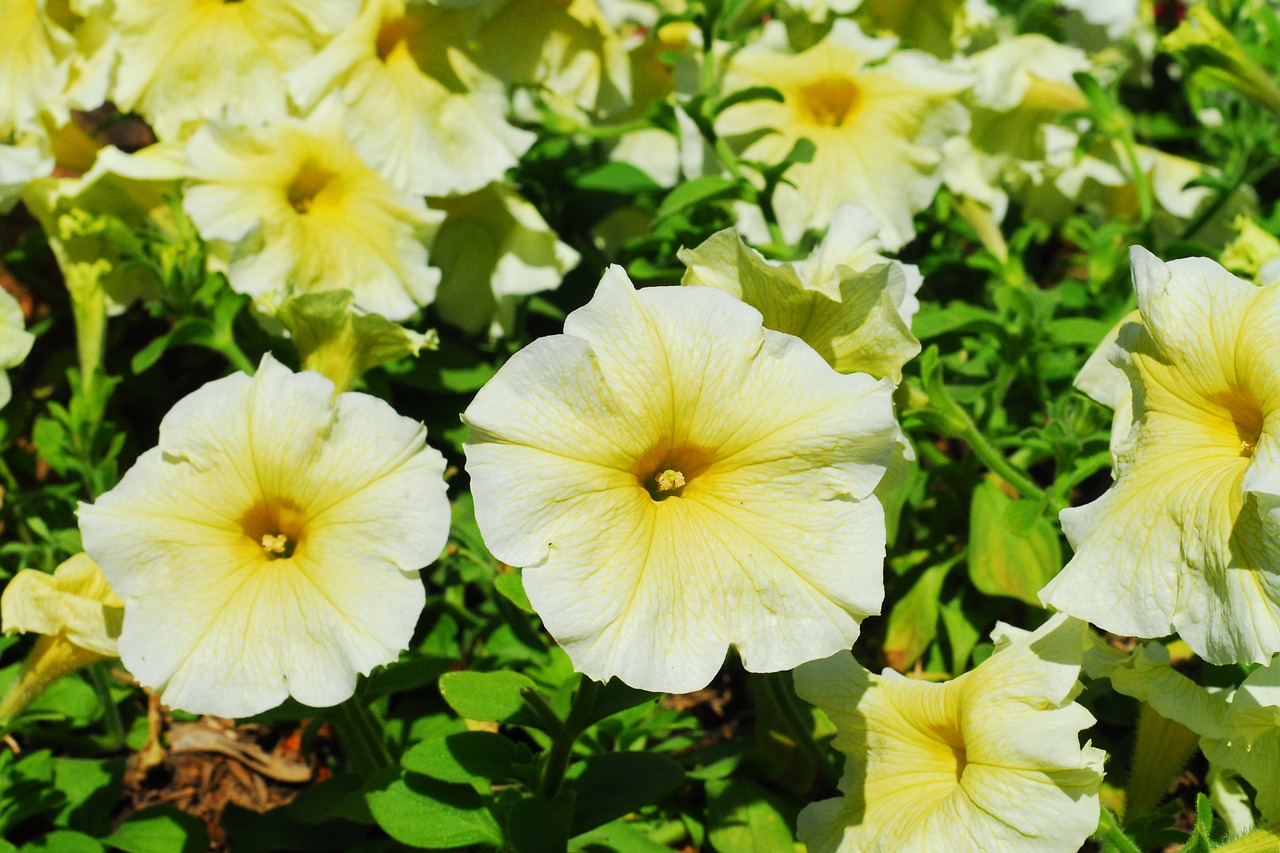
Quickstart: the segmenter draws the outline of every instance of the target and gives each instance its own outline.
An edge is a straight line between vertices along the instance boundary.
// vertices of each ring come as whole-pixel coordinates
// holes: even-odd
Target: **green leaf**
[[[157,851],[173,851],[177,853],[203,853],[209,849],[210,839],[204,824],[197,818],[172,806],[161,805],[149,808],[136,813],[118,827],[105,841],[108,846],[130,853],[153,853]]]
[[[103,849],[101,842],[85,834],[70,830],[54,830],[20,848],[23,853],[102,853]]]
[[[577,797],[571,834],[575,836],[628,814],[644,806],[655,803],[683,782],[685,773],[680,764],[665,755],[643,752],[616,752],[593,756],[572,767],[566,777],[569,789],[575,791]]]
[[[587,851],[594,853],[605,851],[612,853],[671,853],[671,846],[654,841],[622,818],[601,827],[576,837],[571,842],[570,849],[574,851]],[[701,845],[696,843],[692,846],[683,849],[700,849]]]
[[[525,706],[523,691],[536,689],[532,680],[521,674],[507,671],[487,672],[462,671],[447,673],[440,678],[439,687],[442,695],[451,708],[463,718],[479,721],[506,722]]]
[[[621,162],[611,162],[593,169],[579,176],[574,182],[579,189],[603,192],[613,192],[630,195],[661,189],[660,185],[644,172],[635,166]]]
[[[943,583],[955,560],[948,561],[925,570],[907,593],[897,600],[889,615],[884,651],[887,663],[900,672],[905,671],[917,661],[937,635],[939,612],[939,598]]]
[[[123,785],[124,759],[104,760],[68,758],[60,757],[53,759],[53,786],[66,796],[66,802],[56,820],[56,824],[100,836],[111,832],[111,814],[118,802]]]
[[[364,779],[356,773],[341,773],[319,783],[305,787],[287,807],[290,815],[306,825],[319,825],[338,819],[364,824],[372,824],[374,821],[364,796]]]
[[[404,769],[446,782],[469,784],[476,781],[518,778],[512,768],[514,764],[531,761],[531,753],[502,735],[483,731],[467,731],[420,743],[403,754],[400,764]]]
[[[966,664],[980,637],[980,633],[964,611],[962,601],[958,597],[939,607],[939,614],[946,632],[951,651],[951,673],[957,677],[967,669]]]
[[[770,851],[791,851],[795,844],[792,827],[795,808],[749,779],[742,777],[726,782],[707,783],[708,803],[707,807],[708,841],[715,850],[730,853],[749,850]]]
[[[567,847],[572,816],[574,812],[574,794],[569,791],[563,791],[550,801],[539,797],[530,797],[522,799],[513,806],[507,820],[508,838],[516,853],[562,853]]]
[[[494,582],[495,589],[525,613],[533,614],[535,611],[524,589],[520,570],[514,568],[510,571],[495,575]]]
[[[1041,607],[1037,593],[1062,569],[1062,556],[1058,533],[1035,502],[1010,498],[993,478],[989,476],[974,489],[971,505],[968,553],[969,576],[976,588],[986,595],[1012,597],[1036,607]]]
[[[444,783],[414,774],[402,776],[397,768],[386,768],[370,777],[366,790],[366,797],[375,821],[395,840],[414,847],[430,849],[439,849],[477,844],[500,845],[503,839],[501,830],[477,793],[470,787]]]
[[[733,106],[743,103],[754,101],[765,100],[780,103],[784,102],[784,97],[780,91],[773,87],[759,86],[737,90],[717,102],[714,108],[714,114],[718,115]]]
[[[706,175],[677,185],[663,200],[656,213],[656,219],[664,219],[686,208],[699,203],[728,196],[734,194],[738,185],[733,181],[718,175]]]
[[[658,700],[661,695],[632,688],[616,678],[611,678],[608,682],[601,686],[596,694],[586,725],[590,725],[633,707]]]

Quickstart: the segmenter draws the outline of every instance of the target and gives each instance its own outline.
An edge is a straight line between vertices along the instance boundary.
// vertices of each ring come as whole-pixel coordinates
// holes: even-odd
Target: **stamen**
[[[655,477],[658,492],[663,492],[672,491],[681,488],[686,484],[686,480],[682,472],[672,469],[665,469]]]

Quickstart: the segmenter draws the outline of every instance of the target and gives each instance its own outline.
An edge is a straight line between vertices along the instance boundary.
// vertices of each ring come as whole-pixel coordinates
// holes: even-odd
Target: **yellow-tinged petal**
[[[885,472],[895,435],[887,382],[835,373],[801,340],[762,328],[759,312],[711,288],[661,288],[635,291],[620,269],[608,271],[591,303],[568,317],[564,335],[540,339],[513,357],[479,394],[464,416],[473,429],[466,450],[481,531],[496,557],[525,567],[524,580],[531,602],[579,670],[598,680],[614,675],[639,688],[683,693],[704,686],[719,668],[728,645],[737,645],[749,670],[782,670],[853,642],[860,619],[879,608],[884,529],[882,510],[871,493]]]
[[[719,232],[693,250],[683,249],[678,254],[687,267],[682,285],[708,285],[728,292],[760,311],[767,328],[801,337],[840,373],[863,372],[901,382],[901,367],[921,350],[919,343],[910,332],[907,301],[914,303],[914,294],[908,291],[908,281],[918,287],[918,275],[908,278],[913,269],[862,250],[856,243],[840,245],[837,238],[844,235],[838,223],[811,258],[798,265],[773,264],[742,242],[734,228]],[[848,206],[840,214],[853,212]]]
[[[1141,321],[1123,326],[1113,354],[1132,384],[1133,427],[1126,442],[1117,449],[1115,485],[1096,502],[1062,512],[1063,527],[1077,554],[1041,594],[1042,600],[1116,633],[1156,638],[1177,630],[1195,651],[1213,662],[1263,661],[1280,648],[1280,541],[1275,537],[1277,496],[1280,492],[1280,349],[1275,342],[1280,323],[1280,288],[1258,287],[1236,278],[1208,259],[1194,258],[1163,264],[1140,248],[1133,249],[1133,269]]]
[[[808,805],[799,817],[798,835],[812,853],[870,851],[930,850],[945,838],[948,849],[1043,851],[1074,851],[1096,829],[1102,752],[1079,744],[1078,732],[1094,722],[1086,710],[1073,703],[1083,651],[1083,623],[1060,616],[1002,648],[974,670],[945,685],[915,681],[888,671],[881,677],[867,672],[847,652],[800,667],[795,674],[797,693],[826,712],[838,729],[834,745],[846,755],[841,797]]]
[[[424,445],[425,429],[371,396],[348,392],[333,396],[333,384],[316,373],[293,374],[267,355],[254,378],[239,374],[210,383],[177,403],[161,424],[160,446],[143,454],[117,487],[78,511],[83,540],[127,605],[119,646],[122,660],[142,683],[162,691],[164,702],[189,711],[239,716],[262,712],[291,696],[310,705],[333,705],[351,695],[357,674],[393,660],[410,639],[425,597],[416,571],[437,556],[447,536],[449,514],[442,478],[444,458]]]
[[[114,19],[120,34],[120,62],[112,97],[122,109],[140,112],[164,140],[184,139],[204,120],[229,118],[247,123],[281,118],[289,113],[284,73],[312,57],[325,40],[354,17],[359,0],[322,0],[316,3],[293,0],[246,0],[230,3],[195,0],[117,0]]]

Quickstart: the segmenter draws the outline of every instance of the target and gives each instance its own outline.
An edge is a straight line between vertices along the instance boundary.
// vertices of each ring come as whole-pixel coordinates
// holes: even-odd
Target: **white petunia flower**
[[[473,431],[465,447],[481,532],[495,557],[523,568],[528,598],[579,671],[598,681],[614,676],[643,690],[685,692],[706,686],[733,644],[751,671],[778,671],[847,647],[857,638],[860,620],[880,608],[885,531],[882,508],[873,495],[892,454],[896,432],[889,381],[836,373],[796,337],[764,329],[759,312],[712,287],[635,289],[616,266],[606,273],[592,301],[568,317],[563,335],[536,340],[503,366],[463,415]]]
[[[1135,246],[1130,256],[1140,318],[1121,327],[1109,358],[1127,377],[1131,393],[1126,397],[1106,371],[1091,373],[1093,386],[1121,412],[1126,403],[1132,406],[1131,425],[1123,440],[1114,441],[1116,482],[1099,500],[1061,512],[1063,529],[1075,550],[1074,558],[1041,593],[1042,601],[1120,635],[1155,638],[1177,631],[1197,653],[1214,663],[1268,660],[1280,647],[1280,380],[1280,285],[1259,287],[1231,275],[1209,259],[1191,258],[1165,263]],[[1126,417],[1117,417],[1116,431],[1124,431]]]
[[[218,119],[245,122],[268,121],[288,114],[288,101],[284,74],[307,60],[354,16],[359,0],[240,0],[236,2],[209,2],[205,0],[115,0],[114,21],[119,32],[119,64],[112,97],[123,110],[137,110],[165,141],[185,138],[205,120]]]
[[[290,93],[306,110],[329,92],[337,91],[348,109],[347,129],[351,143],[360,156],[397,189],[413,195],[443,196],[474,191],[502,178],[532,144],[535,135],[507,123],[508,96],[501,81],[479,69],[465,51],[466,39],[475,27],[468,12],[398,0],[366,0],[358,18],[330,42],[312,61],[287,75]]]
[[[781,92],[783,101],[757,100],[731,106],[716,119],[717,133],[738,139],[745,159],[779,163],[801,137],[810,139],[817,149],[811,162],[791,165],[772,199],[785,240],[795,243],[806,229],[826,230],[841,204],[854,203],[869,209],[883,225],[881,238],[890,251],[899,248],[914,236],[912,215],[930,204],[942,180],[940,150],[945,138],[965,128],[968,116],[953,97],[970,82],[966,76],[946,68],[934,58],[918,51],[896,50],[896,40],[867,37],[849,20],[837,20],[830,34],[819,44],[798,54],[786,54],[764,45],[750,46],[734,55],[725,78],[726,93],[751,87],[771,87]]]
[[[333,383],[314,372],[293,373],[267,355],[253,378],[239,373],[210,383],[178,402],[161,423],[159,445],[143,454],[115,488],[78,510],[84,545],[126,604],[119,656],[141,683],[160,691],[167,705],[193,712],[238,717],[266,711],[290,696],[308,705],[329,706],[351,697],[358,674],[394,661],[411,637],[426,596],[417,571],[438,556],[446,541],[450,516],[442,478],[444,459],[424,443],[425,429],[375,397],[349,391],[335,396]]]
[[[944,684],[917,681],[888,670],[881,677],[868,672],[847,652],[800,667],[795,674],[797,694],[824,710],[837,727],[835,745],[846,757],[840,797],[808,805],[800,814],[797,835],[811,853],[894,853],[906,850],[1018,851],[1022,853],[1073,853],[1097,829],[1103,752],[1078,742],[1078,732],[1095,722],[1087,710],[1074,702],[1084,646],[1084,623],[1058,616],[1035,632],[1011,641],[970,672]]]
[[[580,255],[560,240],[534,207],[507,184],[495,183],[476,193],[465,196],[431,200],[432,207],[446,212],[446,218],[432,246],[432,262],[442,270],[442,281],[434,304],[442,319],[469,332],[511,330],[517,297],[558,288],[565,274],[579,263]]]
[[[213,249],[225,263],[232,288],[259,298],[280,299],[293,294],[345,288],[355,294],[357,307],[396,320],[405,319],[434,298],[440,271],[427,266],[427,247],[444,214],[428,209],[422,199],[400,193],[374,172],[342,138],[343,115],[340,103],[328,98],[306,119],[285,119],[258,128],[213,124],[201,129],[187,146],[187,171],[193,181],[185,193],[184,208],[206,240],[221,241]]]

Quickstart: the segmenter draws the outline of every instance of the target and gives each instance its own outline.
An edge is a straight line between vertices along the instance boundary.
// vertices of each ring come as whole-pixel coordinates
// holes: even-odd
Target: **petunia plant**
[[[1090,851],[1132,853],[1274,850],[1280,834],[1280,603],[1274,583],[1280,548],[1280,406],[1278,12],[1257,0],[1101,3],[1084,0],[368,0],[0,2],[0,851],[338,850],[653,851]]]

